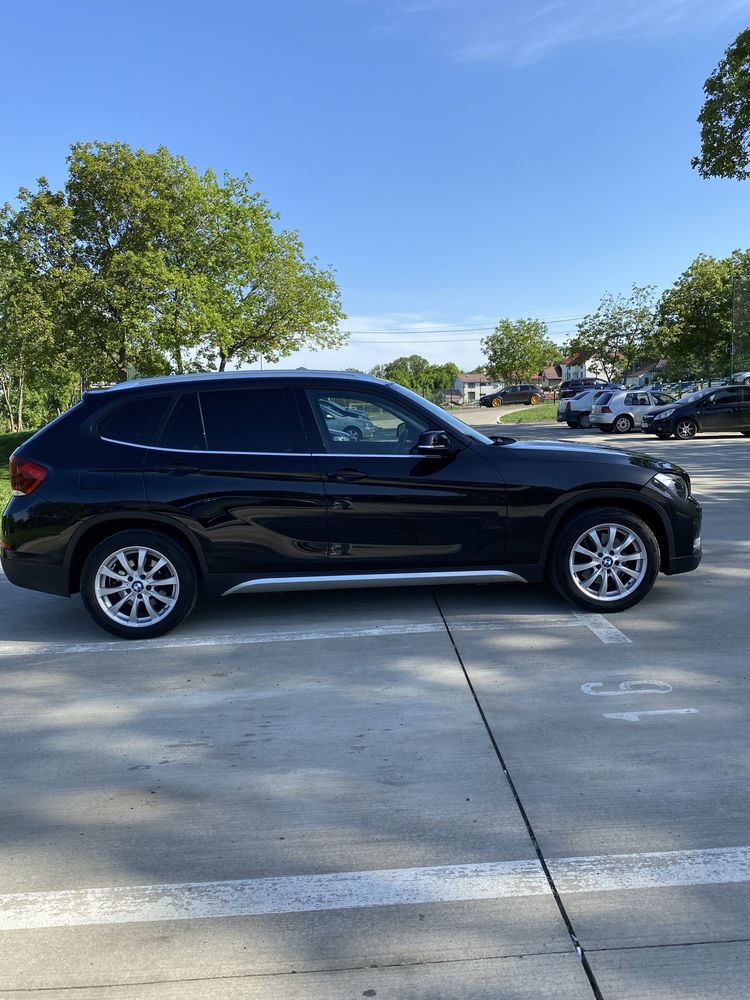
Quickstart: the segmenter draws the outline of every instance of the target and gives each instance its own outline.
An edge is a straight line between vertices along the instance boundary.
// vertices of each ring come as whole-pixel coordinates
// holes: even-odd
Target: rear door
[[[719,388],[700,402],[700,419],[703,431],[740,431],[741,400],[742,388],[738,386]]]
[[[740,414],[740,430],[744,432],[750,432],[750,386],[741,386]]]
[[[225,385],[182,392],[167,419],[158,447],[149,450],[143,470],[148,497],[154,511],[179,520],[195,533],[202,545],[209,571],[218,574],[273,575],[326,567],[327,555],[325,498],[319,471],[309,451],[291,389],[281,385]]]

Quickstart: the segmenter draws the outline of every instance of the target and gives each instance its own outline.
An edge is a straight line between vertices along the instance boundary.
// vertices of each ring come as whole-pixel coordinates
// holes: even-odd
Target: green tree
[[[506,318],[500,320],[493,333],[482,340],[482,346],[486,359],[485,372],[490,379],[499,379],[505,382],[526,381],[536,378],[541,370],[552,362],[559,349],[548,337],[546,324],[539,320],[529,319],[512,320]]]
[[[395,382],[435,402],[442,392],[452,387],[460,370],[457,365],[451,362],[439,365],[431,364],[426,358],[416,355],[399,357],[393,361],[376,365],[371,371],[372,375]]]
[[[50,246],[60,253],[31,260],[31,266],[49,277],[49,287],[57,291],[52,311],[62,352],[88,381],[123,379],[132,368],[140,375],[247,364],[262,357],[274,361],[302,347],[339,346],[346,337],[337,330],[342,314],[339,290],[332,272],[305,258],[303,244],[297,231],[277,229],[278,219],[247,176],[218,178],[211,170],[200,175],[186,160],[162,147],[152,153],[120,143],[75,144],[68,159],[69,175],[63,192],[52,193],[43,178],[35,192],[21,190],[19,208],[5,212],[19,217],[17,225],[30,227],[45,205],[56,205],[56,226]]]
[[[634,285],[628,297],[607,293],[603,296],[595,312],[584,317],[578,325],[577,333],[565,346],[571,353],[582,352],[595,361],[607,379],[613,380],[654,350],[654,332],[656,321],[656,314],[653,285],[641,287]]]
[[[681,376],[707,378],[728,374],[730,363],[729,353],[732,337],[732,287],[733,275],[750,273],[750,252],[735,251],[730,257],[720,260],[701,254],[662,296],[659,305],[658,347],[670,363],[670,370]]]
[[[701,128],[701,155],[693,158],[692,165],[704,178],[715,177],[746,179],[750,174],[750,57],[750,28],[740,33],[704,85],[705,101],[698,118]]]

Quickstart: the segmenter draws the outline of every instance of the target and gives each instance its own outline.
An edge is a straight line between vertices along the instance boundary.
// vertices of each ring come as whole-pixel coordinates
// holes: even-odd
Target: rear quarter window
[[[130,444],[151,445],[156,444],[160,427],[171,400],[169,395],[128,398],[107,414],[98,423],[99,436],[108,440]]]

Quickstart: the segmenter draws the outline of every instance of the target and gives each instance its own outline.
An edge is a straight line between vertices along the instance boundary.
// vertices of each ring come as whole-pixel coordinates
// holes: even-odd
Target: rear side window
[[[109,440],[132,444],[151,445],[155,443],[161,423],[171,400],[170,396],[161,395],[132,398],[124,402],[100,421],[98,427],[100,436]]]
[[[200,393],[200,402],[208,449],[212,451],[237,452],[283,453],[299,451],[301,431],[298,420],[292,419],[287,390],[280,388],[252,388],[228,389]]]
[[[205,450],[205,439],[201,414],[196,393],[187,393],[179,398],[168,419],[160,443],[162,447],[177,450],[187,450],[192,451]]]
[[[609,402],[612,397],[613,393],[611,392],[602,392],[597,395],[595,400],[598,405],[604,405]]]

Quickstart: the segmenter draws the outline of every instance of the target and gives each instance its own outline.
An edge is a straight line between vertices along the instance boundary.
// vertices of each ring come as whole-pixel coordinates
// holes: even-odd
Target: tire
[[[631,417],[627,415],[621,415],[613,420],[613,430],[618,433],[627,433],[631,431],[634,425]]]
[[[490,404],[494,407],[498,407],[502,406],[502,399],[499,397],[494,397],[492,400],[492,404]]]
[[[588,429],[592,426],[590,417],[590,413],[584,413],[578,418],[577,425],[578,427],[584,429]]]
[[[83,565],[80,581],[80,591],[84,606],[97,625],[111,633],[124,639],[147,639],[167,633],[187,618],[196,603],[198,588],[198,575],[192,557],[181,544],[168,536],[156,531],[136,528],[118,532],[101,542],[90,552]],[[133,590],[126,585],[131,582],[142,583],[141,591],[132,598]],[[113,593],[104,595],[107,580],[111,581]],[[147,582],[154,568],[156,573],[151,584]],[[144,567],[140,575],[137,571],[139,559]],[[126,564],[132,572],[132,578],[125,571]],[[157,564],[161,559],[166,564],[159,568]],[[136,618],[130,621],[134,607]],[[120,599],[120,593],[125,596],[124,603]]]
[[[578,426],[577,422],[571,421],[567,421],[567,423],[568,427],[572,429],[576,429]]]
[[[675,436],[681,440],[688,440],[694,438],[698,430],[696,422],[689,418],[678,420],[675,430]]]
[[[533,405],[537,405],[542,402],[541,401],[541,397],[537,394],[533,394],[530,399],[530,404]]]
[[[586,510],[564,523],[548,564],[550,580],[560,595],[586,610],[603,613],[617,612],[634,606],[650,591],[660,571],[660,552],[657,540],[649,526],[638,516],[626,510],[614,507],[599,507]],[[579,549],[591,550],[591,560]],[[605,559],[613,560],[611,567],[602,565]],[[600,547],[594,547],[593,538],[598,538]],[[613,537],[615,542],[610,548],[606,547]],[[604,579],[605,593],[600,591]],[[618,547],[622,552],[618,560]]]
[[[345,427],[345,432],[350,436],[352,440],[357,441],[361,441],[363,436],[361,431],[359,427],[355,426],[351,426],[346,428]]]

